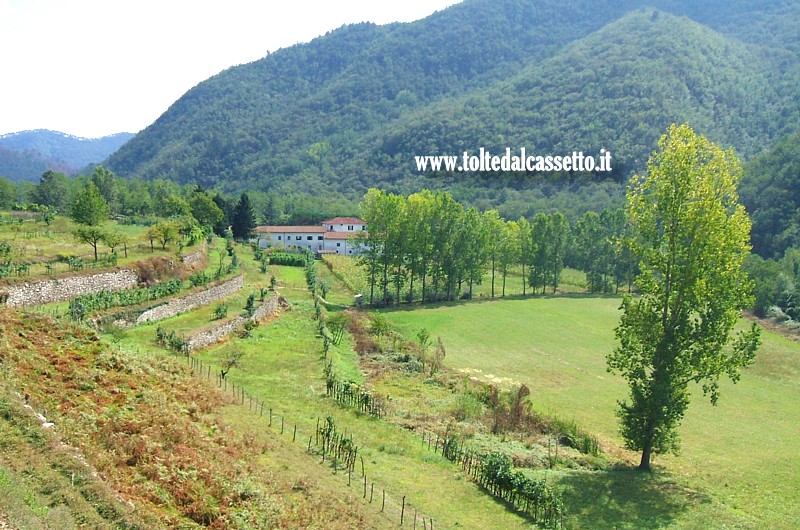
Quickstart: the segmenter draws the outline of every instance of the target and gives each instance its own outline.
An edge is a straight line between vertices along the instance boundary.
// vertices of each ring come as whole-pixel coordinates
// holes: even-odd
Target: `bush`
[[[221,303],[214,308],[213,313],[213,319],[218,320],[226,317],[228,312],[228,308],[227,304]]]
[[[269,263],[276,265],[291,266],[304,267],[307,262],[307,258],[306,254],[283,252],[274,252],[269,254]]]
[[[476,419],[480,417],[483,411],[483,405],[476,397],[468,393],[459,393],[456,398],[456,402],[452,411],[454,418],[458,421],[464,421]]]
[[[211,281],[211,277],[202,272],[189,276],[189,280],[193,288],[194,287],[204,285]]]

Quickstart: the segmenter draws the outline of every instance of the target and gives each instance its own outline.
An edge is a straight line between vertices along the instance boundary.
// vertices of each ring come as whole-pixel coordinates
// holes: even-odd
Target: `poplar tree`
[[[659,140],[658,149],[649,160],[647,175],[633,177],[627,193],[627,218],[635,232],[630,244],[640,263],[640,272],[635,281],[639,296],[624,296],[621,319],[615,335],[620,344],[607,358],[609,371],[621,374],[630,387],[630,398],[619,403],[618,413],[626,448],[641,451],[640,469],[650,470],[652,454],[674,451],[679,447],[677,429],[689,404],[691,383],[700,384],[704,395],[715,405],[719,396],[719,378],[726,375],[735,383],[740,377],[740,369],[752,363],[760,341],[760,330],[755,324],[733,336],[733,329],[743,310],[751,304],[752,284],[741,266],[749,251],[750,220],[738,199],[737,187],[743,171],[732,150],[725,151],[702,136],[696,135],[688,125],[674,126]]]

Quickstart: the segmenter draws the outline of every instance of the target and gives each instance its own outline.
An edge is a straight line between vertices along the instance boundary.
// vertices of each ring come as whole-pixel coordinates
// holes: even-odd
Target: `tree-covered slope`
[[[129,133],[121,133],[93,139],[82,138],[54,131],[41,130],[24,131],[0,136],[0,148],[3,148],[3,153],[0,157],[0,174],[14,180],[37,181],[45,169],[74,173],[90,164],[102,162],[133,136]]]
[[[459,198],[501,205],[513,201],[531,203],[545,195],[560,192],[567,181],[558,175],[549,180],[555,187],[544,192],[538,179],[503,179],[486,195],[481,177],[429,178],[418,175],[412,161],[415,154],[456,154],[483,146],[493,148],[520,145],[539,151],[605,148],[615,149],[618,180],[642,167],[657,138],[672,121],[688,121],[700,132],[747,155],[761,151],[776,138],[798,128],[797,43],[791,29],[800,19],[800,7],[765,1],[743,2],[661,0],[647,3],[667,12],[642,9],[643,1],[468,0],[422,20],[406,24],[346,26],[306,44],[285,48],[253,63],[231,68],[196,86],[107,161],[119,175],[171,179],[231,190],[252,189],[360,196],[367,187],[375,185],[408,192],[424,186],[452,186]]]
[[[613,150],[616,175],[624,177],[642,169],[659,136],[669,124],[687,122],[720,144],[734,146],[741,156],[751,156],[771,144],[775,137],[798,129],[800,110],[796,95],[796,69],[790,76],[780,71],[779,65],[792,59],[791,53],[762,49],[722,36],[690,20],[652,11],[637,11],[568,46],[541,63],[532,64],[513,77],[486,90],[431,105],[389,126],[367,152],[380,154],[382,167],[413,170],[413,154],[455,154],[484,147],[496,153],[505,147],[525,146],[542,154],[568,153],[575,149],[596,153],[602,148]]]
[[[741,191],[742,202],[746,205],[753,221],[752,234],[753,251],[766,258],[781,258],[788,247],[800,245],[800,235],[798,231],[800,224],[800,133],[777,142],[772,149],[756,157],[746,166]]]
[[[64,165],[58,164],[36,152],[28,150],[24,151],[17,151],[0,145],[0,176],[7,178],[12,181],[37,181],[47,169],[64,172],[68,169]]]

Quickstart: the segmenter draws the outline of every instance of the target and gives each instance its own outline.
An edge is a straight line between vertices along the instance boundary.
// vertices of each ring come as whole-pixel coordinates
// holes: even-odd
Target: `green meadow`
[[[570,508],[567,521],[579,528],[796,528],[800,523],[800,463],[796,460],[800,414],[800,345],[770,331],[763,331],[763,343],[754,365],[744,371],[739,384],[723,383],[719,404],[713,407],[697,388],[680,430],[682,449],[679,456],[666,455],[655,458],[657,471],[651,476],[625,469],[597,472],[564,472],[556,479],[565,489],[565,502]],[[441,337],[447,349],[446,364],[466,375],[508,386],[523,383],[530,387],[533,408],[574,420],[600,437],[606,449],[634,463],[639,455],[623,450],[614,411],[617,400],[626,398],[627,390],[622,379],[605,371],[605,354],[614,348],[614,329],[619,317],[619,297],[564,296],[489,300],[385,311],[386,317],[408,338],[424,327],[435,337]]]

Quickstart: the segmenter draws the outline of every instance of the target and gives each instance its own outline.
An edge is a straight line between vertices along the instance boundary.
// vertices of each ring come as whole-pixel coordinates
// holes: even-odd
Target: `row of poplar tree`
[[[522,275],[523,293],[557,291],[562,270],[567,266],[583,270],[587,276],[587,287],[590,292],[613,292],[624,286],[630,287],[636,272],[636,261],[624,243],[627,227],[623,209],[588,212],[572,225],[561,212],[539,213],[531,219],[503,220],[495,209],[481,212],[474,207],[464,207],[447,192],[423,190],[407,197],[370,188],[361,205],[362,215],[370,233],[361,240],[361,260],[367,270],[370,305],[386,305],[401,302],[447,300],[472,297],[474,285],[491,281],[491,296],[504,296],[507,278],[511,270]]]

